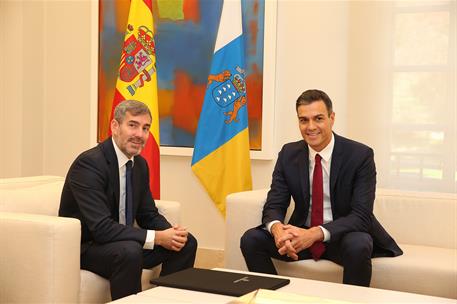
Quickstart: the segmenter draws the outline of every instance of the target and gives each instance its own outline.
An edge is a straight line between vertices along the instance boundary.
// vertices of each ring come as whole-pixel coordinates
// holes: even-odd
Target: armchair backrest
[[[0,211],[13,212],[19,212],[36,214],[57,216],[59,207],[61,194],[64,181],[62,177],[52,176],[38,176],[34,177],[15,178],[5,179],[0,179]]]
[[[377,189],[374,207],[374,213],[379,221],[398,243],[417,245],[423,245],[457,249],[457,195],[452,193],[415,192],[398,190]]]
[[[61,194],[65,178],[57,176],[31,176],[33,177],[10,178],[0,179],[0,211],[9,212],[17,212],[57,216],[60,203]],[[175,201],[161,200],[156,200],[156,204],[161,214],[165,216],[170,223],[175,224],[180,224],[180,203]]]

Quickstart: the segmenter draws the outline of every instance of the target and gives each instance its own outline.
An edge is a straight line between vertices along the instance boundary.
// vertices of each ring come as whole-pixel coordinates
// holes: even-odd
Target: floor
[[[223,268],[224,266],[224,254],[223,250],[212,249],[202,248],[198,248],[197,251],[197,255],[195,263],[195,267],[200,268],[208,269],[215,268]]]

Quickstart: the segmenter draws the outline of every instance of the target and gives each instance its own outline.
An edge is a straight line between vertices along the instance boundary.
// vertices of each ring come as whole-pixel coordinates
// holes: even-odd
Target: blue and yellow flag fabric
[[[208,83],[200,116],[192,160],[192,169],[214,202],[221,213],[225,216],[225,199],[228,194],[252,189],[248,124],[247,98],[244,65],[244,45],[242,32],[241,1],[224,1]]]

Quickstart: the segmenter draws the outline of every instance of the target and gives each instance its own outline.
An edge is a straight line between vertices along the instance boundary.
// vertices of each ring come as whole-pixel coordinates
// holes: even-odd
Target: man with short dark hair
[[[263,210],[262,225],[249,230],[242,236],[240,246],[249,271],[277,274],[270,257],[286,261],[293,261],[307,259],[327,259],[344,266],[343,283],[364,286],[369,286],[372,272],[370,258],[378,256],[394,256],[401,255],[402,251],[373,215],[376,183],[376,171],[372,149],[362,144],[337,135],[332,130],[335,118],[331,100],[325,92],[318,90],[307,90],[299,96],[296,102],[298,121],[303,140],[285,144],[279,154],[272,178],[272,183]],[[284,223],[291,196],[296,204],[288,224]]]
[[[141,291],[141,276],[143,268],[151,268],[162,263],[161,275],[169,274],[193,266],[196,253],[197,241],[186,229],[178,225],[173,226],[159,213],[149,188],[149,170],[145,159],[139,155],[147,141],[152,118],[149,109],[144,103],[133,100],[122,101],[116,108],[111,125],[112,136],[97,146],[79,155],[69,169],[62,192],[59,216],[78,218],[81,222],[81,268],[94,272],[110,280],[111,294],[113,300]]]

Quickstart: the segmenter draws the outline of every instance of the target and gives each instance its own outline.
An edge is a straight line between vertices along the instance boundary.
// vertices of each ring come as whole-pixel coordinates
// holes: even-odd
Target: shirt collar
[[[132,160],[132,168],[134,164],[134,159],[133,157],[130,159],[120,150],[115,141],[113,137],[112,140],[115,152],[117,157],[118,163],[118,167],[120,168],[124,166],[129,160]]]
[[[330,142],[322,151],[318,152],[314,150],[308,145],[309,151],[309,159],[314,161],[315,155],[318,154],[320,155],[325,162],[329,162],[329,159],[330,161],[334,146],[334,136],[332,132],[332,137]]]

